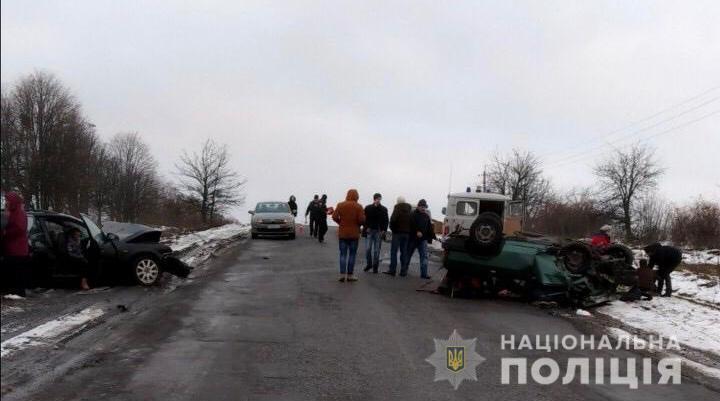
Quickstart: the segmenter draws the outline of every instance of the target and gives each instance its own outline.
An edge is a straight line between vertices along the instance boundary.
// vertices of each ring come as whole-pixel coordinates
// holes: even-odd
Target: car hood
[[[118,236],[121,241],[128,243],[159,243],[163,231],[161,230],[140,224],[131,223],[113,222],[104,222],[102,228],[105,233],[112,233]]]
[[[267,220],[293,218],[293,214],[283,212],[281,213],[274,212],[272,213],[262,212],[264,213],[257,213],[254,215],[256,220],[269,219]]]

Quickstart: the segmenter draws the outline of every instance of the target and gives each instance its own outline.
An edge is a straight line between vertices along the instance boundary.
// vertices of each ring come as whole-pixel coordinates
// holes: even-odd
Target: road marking
[[[17,351],[35,346],[48,344],[61,339],[86,324],[104,315],[104,311],[100,308],[96,307],[89,307],[80,311],[63,316],[45,323],[30,330],[4,341],[0,345],[0,357],[3,358]]]

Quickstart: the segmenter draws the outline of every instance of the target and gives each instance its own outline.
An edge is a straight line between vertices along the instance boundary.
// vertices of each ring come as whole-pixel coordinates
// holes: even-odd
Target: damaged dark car
[[[71,231],[76,229],[80,231],[83,253],[91,267],[90,281],[94,285],[105,283],[111,284],[132,281],[143,286],[157,285],[165,271],[183,278],[188,276],[192,268],[180,260],[167,245],[160,243],[162,231],[139,224],[119,223],[108,222],[103,226],[104,230],[97,226],[90,217],[82,214],[80,218],[58,213],[43,211],[32,211],[27,213],[28,219],[28,235],[32,264],[32,280],[36,285],[51,286],[59,280],[77,278],[81,275],[80,268],[67,253],[67,239]]]

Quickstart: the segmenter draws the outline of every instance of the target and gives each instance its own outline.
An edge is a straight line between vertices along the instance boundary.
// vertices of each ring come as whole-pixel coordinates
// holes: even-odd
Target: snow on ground
[[[209,242],[218,240],[229,239],[242,234],[247,234],[250,228],[248,225],[240,224],[228,224],[218,227],[212,228],[207,230],[195,232],[177,237],[171,240],[170,247],[175,251],[181,251],[191,247],[204,245]]]
[[[608,305],[597,308],[596,312],[612,317],[631,327],[667,338],[675,336],[680,343],[696,349],[713,353],[720,356],[720,309],[701,305],[677,297],[667,298],[657,297],[650,301],[642,301],[627,303],[620,301],[614,301]]]
[[[78,312],[63,316],[45,323],[30,330],[4,341],[0,345],[0,356],[5,357],[16,351],[29,347],[48,343],[52,340],[56,340],[73,332],[80,329],[86,324],[102,316],[105,312],[100,308],[90,307]]]
[[[673,288],[679,296],[686,298],[691,298],[696,301],[703,303],[707,303],[716,305],[720,308],[720,276],[699,276],[693,273],[685,271],[676,271],[671,274]]]
[[[681,359],[683,364],[704,374],[704,375],[720,379],[720,369],[702,364],[681,356],[673,354],[669,354],[670,357]],[[637,337],[622,329],[612,327],[607,329],[610,335],[622,341],[632,341],[634,347],[647,347],[647,342]]]
[[[706,250],[692,250],[682,249],[682,262],[686,265],[696,265],[707,264],[720,266],[720,250],[716,249]],[[635,259],[636,268],[640,259],[648,259],[648,256],[643,249],[632,249]]]
[[[222,226],[170,238],[164,241],[176,252],[180,254],[183,261],[189,265],[194,266],[208,259],[212,254],[215,249],[222,246],[225,242],[246,236],[250,230],[250,226],[245,224],[228,224]]]

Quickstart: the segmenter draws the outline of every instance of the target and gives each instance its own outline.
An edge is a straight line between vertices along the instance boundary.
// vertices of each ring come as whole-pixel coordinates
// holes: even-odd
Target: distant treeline
[[[219,224],[226,219],[223,213],[227,208],[242,202],[241,187],[244,182],[229,168],[226,147],[207,140],[200,153],[184,154],[178,160],[179,181],[171,182],[160,177],[157,172],[157,163],[151,150],[138,133],[118,133],[107,142],[102,141],[96,133],[96,128],[83,113],[80,104],[54,75],[43,72],[35,72],[2,89],[1,127],[1,184],[3,190],[16,190],[21,193],[29,207],[68,213],[76,216],[80,213],[90,213],[97,221],[109,220],[184,227],[195,227]],[[193,176],[193,171],[201,171],[202,177]]]
[[[549,178],[543,175],[541,160],[531,152],[515,150],[506,155],[494,154],[487,174],[487,186],[490,191],[501,193],[523,202],[525,219],[524,229],[561,237],[574,238],[586,237],[606,223],[615,227],[613,234],[615,238],[630,244],[645,244],[656,241],[670,241],[681,246],[700,248],[720,248],[720,206],[717,202],[700,198],[688,205],[674,205],[660,197],[655,188],[664,171],[654,159],[653,149],[638,144],[617,151],[595,166],[596,185],[563,193],[554,189]]]

